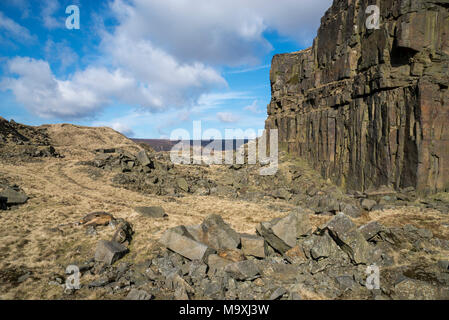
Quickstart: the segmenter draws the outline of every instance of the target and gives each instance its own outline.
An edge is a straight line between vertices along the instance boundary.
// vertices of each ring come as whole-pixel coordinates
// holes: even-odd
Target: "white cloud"
[[[249,111],[256,114],[262,113],[263,112],[259,109],[258,102],[257,100],[254,100],[252,104],[245,107],[244,108],[245,111]]]
[[[238,118],[230,112],[218,112],[217,115],[217,117],[220,122],[227,123],[233,123],[238,121]]]
[[[77,62],[79,58],[75,51],[70,47],[67,41],[63,40],[60,42],[55,42],[49,38],[46,43],[44,48],[46,59],[50,62],[58,62],[60,65],[60,71],[64,71],[67,68],[73,65]]]
[[[142,39],[133,41],[119,28],[113,35],[108,34],[104,36],[102,48],[111,58],[113,63],[116,67],[120,68],[129,76],[134,78],[142,84],[146,85],[154,98],[158,103],[149,107],[165,108],[190,106],[196,103],[197,99],[205,92],[217,87],[224,87],[228,84],[217,71],[210,67],[198,62],[189,64],[185,63],[181,63],[161,49],[154,47],[151,42]]]
[[[6,31],[6,35],[10,38],[23,43],[31,42],[36,40],[35,36],[31,35],[30,31],[26,28],[22,26],[6,16],[0,11],[0,30],[2,30]]]
[[[301,43],[310,45],[316,33],[321,17],[332,2],[331,0],[302,1],[298,0],[283,0],[282,2],[270,0],[216,0],[212,1],[192,0],[161,0],[115,0],[111,6],[120,21],[120,29],[132,41],[147,39],[181,61],[201,61],[205,63],[235,66],[257,63],[259,57],[272,49],[271,45],[264,36],[265,31],[276,31],[281,35],[290,37]]]
[[[45,0],[44,2],[43,0],[41,14],[44,25],[47,29],[52,29],[59,28],[64,26],[65,16],[61,14],[58,18],[54,17],[55,13],[60,9],[60,5],[58,1],[59,0]],[[64,10],[63,12],[60,13],[64,13]]]
[[[149,95],[145,88],[139,87],[134,79],[126,77],[119,69],[111,72],[103,68],[90,67],[83,71],[77,72],[68,80],[57,79],[53,74],[47,62],[28,58],[15,58],[7,62],[7,72],[18,76],[3,79],[0,85],[1,90],[12,90],[17,100],[31,111],[43,117],[49,117],[74,118],[88,116],[110,103],[114,99],[134,104],[147,101]]]
[[[85,68],[63,78],[57,78],[51,70],[49,64],[65,56],[60,64],[62,71],[77,60],[76,53],[63,43],[47,42],[47,61],[28,58],[15,58],[10,60],[6,69],[10,74],[1,81],[1,89],[12,90],[17,100],[34,113],[42,116],[70,118],[90,116],[116,101],[151,111],[163,111],[169,109],[188,110],[213,108],[229,97],[214,97],[210,92],[219,88],[227,88],[227,82],[218,71],[225,67],[246,67],[240,72],[248,72],[255,69],[247,68],[258,63],[259,58],[268,53],[272,48],[264,33],[273,31],[301,42],[310,42],[315,35],[321,16],[332,0],[301,1],[297,0],[284,0],[280,3],[272,0],[216,0],[212,1],[190,0],[111,0],[110,5],[111,12],[117,23],[97,31],[101,38],[98,55],[102,57]],[[63,26],[65,15],[57,0],[45,0],[41,13],[45,27],[51,29]],[[16,34],[25,34],[25,38],[32,38],[28,31],[1,14],[0,28],[11,30]],[[226,113],[221,113],[221,121],[227,122],[236,118]]]
[[[130,138],[135,136],[135,134],[133,130],[131,128],[124,124],[119,122],[115,122],[109,125],[109,127],[110,127],[116,131],[117,131]]]

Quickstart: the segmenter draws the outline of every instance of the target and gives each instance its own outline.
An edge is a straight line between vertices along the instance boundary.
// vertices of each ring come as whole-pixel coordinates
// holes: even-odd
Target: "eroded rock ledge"
[[[430,193],[449,189],[449,133],[448,129],[449,109],[449,2],[445,0],[419,1],[412,0],[394,1],[378,1],[381,16],[380,29],[366,30],[365,22],[369,14],[364,13],[371,1],[336,0],[322,19],[318,34],[311,48],[298,52],[273,56],[271,74],[272,99],[268,107],[267,129],[278,128],[280,141],[288,146],[288,151],[305,158],[324,176],[349,189],[366,190],[384,185],[398,189],[412,187],[421,193]]]

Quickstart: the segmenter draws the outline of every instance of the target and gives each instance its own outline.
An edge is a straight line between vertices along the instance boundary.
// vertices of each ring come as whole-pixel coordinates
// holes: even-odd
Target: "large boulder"
[[[276,250],[282,253],[284,253],[295,246],[297,239],[310,233],[311,227],[308,214],[301,211],[296,211],[291,213],[287,216],[282,218],[276,218],[268,222],[263,222],[256,228],[258,233]]]
[[[216,251],[206,245],[195,240],[193,238],[188,232],[184,226],[180,226],[175,228],[169,229],[164,233],[162,237],[159,241],[162,245],[188,259],[193,260],[200,260],[206,262],[209,255],[214,253]]]

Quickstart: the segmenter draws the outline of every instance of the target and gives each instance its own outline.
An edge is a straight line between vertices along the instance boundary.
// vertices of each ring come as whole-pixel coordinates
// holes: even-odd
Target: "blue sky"
[[[174,129],[183,128],[192,132],[192,121],[201,119],[203,128],[215,128],[222,132],[227,128],[262,130],[266,116],[266,106],[270,100],[269,68],[273,54],[302,50],[311,45],[322,15],[331,4],[331,0],[285,0],[281,1],[267,0],[118,0],[102,1],[80,0],[44,0],[40,1],[10,0],[0,2],[0,116],[30,125],[61,122],[92,126],[109,126],[130,137],[147,138],[168,138]],[[66,28],[66,7],[70,5],[77,5],[80,11],[80,30]]]

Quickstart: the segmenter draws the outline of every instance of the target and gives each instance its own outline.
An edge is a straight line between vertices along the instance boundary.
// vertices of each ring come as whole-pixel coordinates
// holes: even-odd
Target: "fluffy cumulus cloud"
[[[39,116],[71,118],[91,116],[114,102],[118,102],[152,111],[192,108],[199,105],[199,100],[214,89],[227,88],[227,83],[219,71],[224,67],[251,67],[259,62],[260,58],[273,48],[265,36],[267,32],[274,31],[281,35],[295,39],[299,44],[310,43],[316,33],[320,18],[332,0],[299,1],[247,0],[111,0],[109,10],[116,24],[98,30],[100,40],[98,55],[102,58],[81,69],[62,78],[56,77],[49,64],[56,60],[46,54],[47,61],[18,57],[10,59],[6,67],[7,75],[2,79],[0,89],[12,90],[18,101]],[[64,44],[48,40],[46,52],[66,58],[57,58],[63,70],[80,58]],[[45,0],[42,12],[43,25],[49,29],[58,28],[62,22],[55,18],[55,11],[61,9],[56,0]],[[29,40],[33,37],[18,24],[0,13],[0,28],[7,29]],[[235,121],[235,117],[226,113],[216,115],[223,122]],[[257,105],[247,109],[255,112]],[[21,0],[13,0],[20,4]]]
[[[120,98],[128,98],[135,101],[146,99],[149,94],[142,88],[135,93],[136,84],[134,79],[126,77],[119,71],[111,72],[103,68],[90,67],[83,71],[75,73],[69,80],[60,80],[55,77],[46,61],[29,58],[14,58],[7,63],[7,71],[17,77],[4,78],[0,84],[2,88],[12,90],[17,100],[37,115],[44,117],[50,117],[73,118],[87,116],[99,109],[115,97]]]
[[[260,54],[266,53],[272,48],[270,43],[264,38],[264,31],[276,31],[280,34],[297,40],[301,44],[310,44],[319,25],[319,19],[330,5],[332,0],[318,0],[312,1],[290,0],[277,1],[269,0],[217,0],[213,1],[199,0],[134,0],[130,1],[114,0],[112,7],[121,23],[120,28],[132,40],[149,39],[157,46],[162,48],[182,61],[201,61],[213,64],[222,64],[233,66],[256,63]]]

